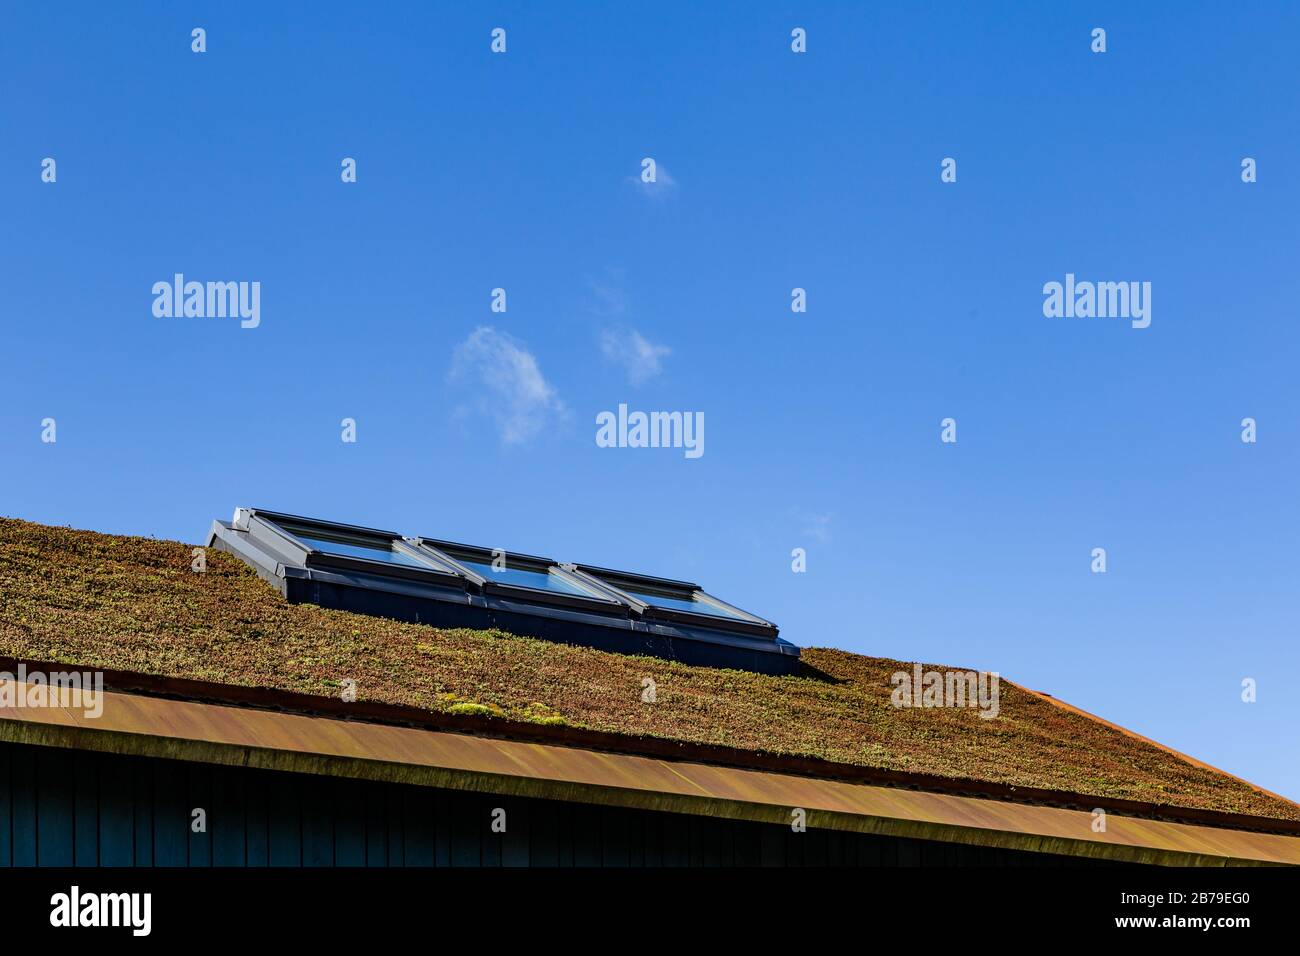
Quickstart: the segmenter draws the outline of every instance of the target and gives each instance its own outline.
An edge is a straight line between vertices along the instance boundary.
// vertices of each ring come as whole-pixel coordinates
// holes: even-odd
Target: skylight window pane
[[[640,591],[624,587],[627,593],[652,606],[668,609],[686,611],[699,614],[743,620],[742,616],[733,613],[727,609],[709,602],[700,600],[693,595],[684,597]]]
[[[395,549],[390,542],[387,546],[377,542],[372,544],[361,540],[345,541],[327,538],[290,528],[291,533],[306,545],[322,552],[341,556],[361,558],[428,570],[428,565]]]
[[[560,576],[546,572],[518,568],[494,569],[490,563],[457,558],[459,563],[479,574],[490,582],[589,597],[593,596],[590,592]]]

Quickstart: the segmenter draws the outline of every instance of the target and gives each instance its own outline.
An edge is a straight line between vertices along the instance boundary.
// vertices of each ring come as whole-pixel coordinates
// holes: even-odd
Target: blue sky
[[[0,247],[6,356],[0,391],[0,513],[50,523],[199,542],[212,518],[251,505],[687,579],[776,622],[794,643],[998,671],[1291,797],[1300,797],[1297,507],[1297,185],[1288,170],[1300,152],[1294,49],[1300,11],[1280,4],[1016,5],[738,4],[392,5],[136,4],[121,6],[10,4],[0,14]],[[154,318],[151,286],[180,272],[190,279],[261,282],[261,325],[243,330],[235,319]],[[1044,317],[1042,286],[1071,272],[1081,279],[1152,282],[1152,323]],[[705,454],[595,446],[595,415],[618,407],[705,413]],[[642,158],[657,160],[659,183],[640,184]],[[942,418],[957,419],[957,444],[939,442]],[[489,52],[492,28],[507,29],[507,53]],[[957,183],[940,183],[942,158],[958,160]],[[807,29],[808,53],[790,52],[792,28]],[[807,289],[808,312],[791,313],[791,288]],[[1094,547],[1107,549],[1107,574],[1090,573]],[[1241,182],[1242,158],[1257,159],[1258,183]],[[808,572],[791,573],[792,548],[807,549]],[[1258,443],[1240,441],[1245,416],[1258,420]],[[357,160],[357,183],[340,182],[342,158]],[[507,289],[507,313],[489,310],[494,287]],[[207,29],[207,53],[190,51],[195,26]],[[357,442],[340,441],[342,418],[357,420]],[[1245,677],[1258,680],[1258,702],[1240,701]],[[41,442],[43,418],[57,419],[57,443]],[[1096,26],[1107,29],[1107,53],[1089,50]],[[42,158],[57,160],[57,182],[41,182]]]

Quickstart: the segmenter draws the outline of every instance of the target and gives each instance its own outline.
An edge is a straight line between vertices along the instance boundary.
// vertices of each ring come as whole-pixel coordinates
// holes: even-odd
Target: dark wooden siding
[[[798,835],[784,826],[499,796],[13,744],[0,744],[0,866],[574,866],[1029,865],[1077,861],[1023,852],[810,829]],[[491,832],[492,810],[499,807],[507,811],[506,833]],[[206,810],[207,832],[192,832],[192,809]]]

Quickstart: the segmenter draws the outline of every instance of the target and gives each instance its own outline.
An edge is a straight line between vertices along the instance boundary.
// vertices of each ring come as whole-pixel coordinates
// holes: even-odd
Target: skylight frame
[[[574,565],[522,553],[507,553],[507,568],[547,573],[549,581],[505,584],[489,572],[494,552],[488,548],[291,514],[237,506],[231,521],[213,520],[207,545],[237,556],[293,604],[301,603],[444,628],[498,629],[538,639],[631,655],[648,655],[698,666],[734,668],[779,676],[800,672],[800,648],[778,635],[776,626],[713,596],[693,583],[583,565]],[[727,617],[659,607],[635,597],[626,590],[664,589],[668,598],[703,602]],[[395,549],[402,557],[334,554],[315,547],[303,538],[318,536],[371,548]],[[557,581],[579,590],[553,589]]]
[[[570,565],[565,565],[550,558],[508,551],[504,551],[507,568],[544,573],[554,576],[568,583],[584,593],[570,593],[496,581],[463,564],[458,558],[491,565],[498,552],[489,548],[421,536],[415,539],[417,545],[439,561],[447,564],[486,593],[537,603],[629,616],[632,608],[628,601],[582,576],[572,573]]]
[[[766,637],[775,639],[779,632],[776,625],[704,591],[698,584],[587,565],[564,565],[572,573],[626,602],[644,619]],[[675,592],[694,602],[719,607],[732,616],[715,615],[653,604],[629,592],[638,590],[657,590]]]
[[[256,521],[258,531],[264,534],[268,531],[283,549],[286,545],[300,552],[303,566],[316,568],[355,571],[399,578],[454,583],[463,589],[466,584],[465,578],[456,567],[440,561],[397,532],[376,529],[281,513],[252,509],[249,517],[250,531]],[[336,553],[320,549],[294,533],[295,528],[302,532],[316,532],[323,536],[343,539],[343,543],[353,542],[362,547],[387,547],[412,561],[419,562],[418,566]]]

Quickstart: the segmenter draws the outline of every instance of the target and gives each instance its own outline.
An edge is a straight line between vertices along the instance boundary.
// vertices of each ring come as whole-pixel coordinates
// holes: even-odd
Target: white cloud
[[[831,536],[830,529],[832,517],[830,513],[821,514],[805,512],[800,515],[803,534],[823,544],[828,542]]]
[[[492,327],[479,327],[455,348],[449,381],[477,392],[471,404],[473,409],[494,420],[502,442],[508,445],[526,442],[545,428],[550,419],[562,417],[566,410],[553,387],[546,381],[534,356],[514,338]]]
[[[634,329],[607,329],[602,333],[601,342],[602,352],[607,360],[623,366],[632,385],[640,385],[661,373],[661,360],[672,353],[670,348],[650,342]]]

